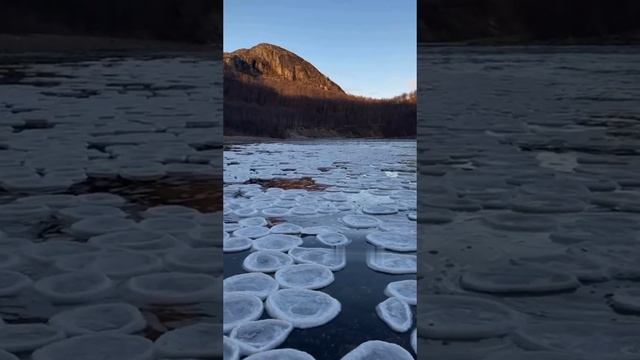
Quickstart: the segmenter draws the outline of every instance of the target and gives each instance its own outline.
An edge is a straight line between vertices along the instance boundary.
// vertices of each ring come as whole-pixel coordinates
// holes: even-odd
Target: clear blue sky
[[[297,54],[310,62],[349,93],[379,98],[395,96],[416,89],[416,0],[224,0],[224,51],[232,51],[241,48],[248,48],[263,42],[281,46]]]

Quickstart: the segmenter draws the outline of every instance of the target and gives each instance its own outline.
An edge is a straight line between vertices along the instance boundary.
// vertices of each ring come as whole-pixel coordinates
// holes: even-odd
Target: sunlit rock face
[[[242,49],[229,53],[224,54],[224,71],[229,75],[236,76],[241,74],[250,76],[254,78],[260,77],[264,80],[269,79],[277,80],[278,79],[296,82],[296,85],[318,89],[338,94],[344,94],[344,91],[336,84],[323,74],[311,64],[299,56],[287,50],[272,44],[261,43],[249,49]]]

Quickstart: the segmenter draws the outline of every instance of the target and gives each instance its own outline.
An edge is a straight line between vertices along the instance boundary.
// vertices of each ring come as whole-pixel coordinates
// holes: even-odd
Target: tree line
[[[302,91],[297,95],[293,86],[284,91],[244,78],[225,76],[224,83],[224,127],[225,135],[263,136],[285,138],[298,135],[313,137],[413,137],[416,133],[416,92],[401,95],[392,99],[374,99],[347,95],[339,96],[335,95],[322,97],[309,95]]]
[[[0,0],[0,33],[33,33],[141,38],[196,43],[222,43],[222,0]]]
[[[640,1],[636,0],[426,0],[419,0],[418,5],[419,30],[418,35],[419,42],[440,41],[453,41],[480,38],[503,37],[515,37],[521,41],[575,38],[595,38],[616,36],[636,40],[640,35]]]

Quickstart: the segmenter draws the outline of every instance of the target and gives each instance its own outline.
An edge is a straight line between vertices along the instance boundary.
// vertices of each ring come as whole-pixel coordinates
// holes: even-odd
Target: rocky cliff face
[[[277,46],[263,43],[248,49],[242,49],[223,54],[225,77],[249,78],[283,91],[283,87],[289,88],[296,87],[300,93],[316,92],[320,91],[330,94],[341,95],[346,94],[340,87],[308,62],[292,52]]]

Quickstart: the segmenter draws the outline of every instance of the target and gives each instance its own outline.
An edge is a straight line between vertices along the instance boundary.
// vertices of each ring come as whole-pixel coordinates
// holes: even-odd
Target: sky
[[[224,51],[228,52],[243,48],[249,48],[259,43],[272,43],[295,53],[311,63],[321,72],[339,85],[348,93],[377,98],[388,98],[416,89],[416,0],[224,0]]]

